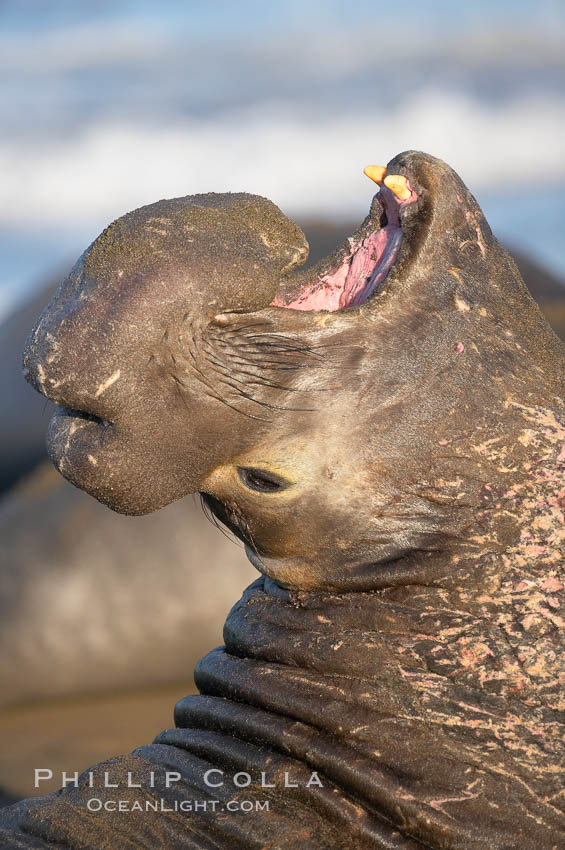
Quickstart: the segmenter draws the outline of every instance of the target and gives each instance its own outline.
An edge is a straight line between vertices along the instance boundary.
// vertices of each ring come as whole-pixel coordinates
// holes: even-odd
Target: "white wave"
[[[535,192],[536,169],[544,188],[565,178],[563,143],[565,135],[565,100],[533,95],[490,107],[474,99],[436,90],[422,90],[382,115],[374,103],[355,113],[312,118],[300,113],[291,102],[272,103],[260,108],[233,111],[211,120],[159,127],[106,123],[92,126],[79,135],[48,142],[0,141],[0,222],[15,227],[30,225],[71,226],[90,222],[103,223],[135,207],[163,198],[210,191],[248,191],[266,195],[292,214],[342,217],[363,212],[372,187],[360,172],[367,163],[384,163],[397,152],[410,148],[421,149],[447,160],[474,192],[498,190],[522,182]]]

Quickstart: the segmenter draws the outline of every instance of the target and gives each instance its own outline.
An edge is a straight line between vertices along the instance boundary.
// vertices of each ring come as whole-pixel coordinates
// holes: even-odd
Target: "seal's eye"
[[[245,486],[257,492],[266,493],[273,493],[285,489],[290,486],[289,482],[277,475],[260,469],[238,467],[237,470],[240,479]]]

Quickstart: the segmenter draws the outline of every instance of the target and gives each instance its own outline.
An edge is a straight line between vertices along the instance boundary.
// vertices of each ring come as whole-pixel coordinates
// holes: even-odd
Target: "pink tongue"
[[[373,232],[360,244],[335,272],[318,278],[310,284],[291,302],[287,302],[277,295],[271,305],[306,311],[335,311],[351,306],[357,306],[367,301],[388,273],[397,256],[403,232],[399,226],[388,225],[379,231]]]
[[[379,231],[372,233],[364,241],[353,257],[342,294],[339,300],[340,309],[351,306],[358,306],[368,300],[380,283],[385,279],[397,256],[402,236],[402,228],[387,225]]]
[[[305,311],[336,311],[348,307],[361,305],[367,301],[386,277],[397,257],[402,237],[402,229],[400,225],[399,208],[416,200],[418,195],[412,190],[410,197],[404,201],[399,201],[389,188],[383,186],[379,193],[385,208],[388,222],[386,226],[369,234],[360,244],[356,245],[350,239],[351,251],[337,270],[332,273],[319,277],[304,286],[300,294],[288,302],[278,295],[271,301],[272,306],[276,306]]]

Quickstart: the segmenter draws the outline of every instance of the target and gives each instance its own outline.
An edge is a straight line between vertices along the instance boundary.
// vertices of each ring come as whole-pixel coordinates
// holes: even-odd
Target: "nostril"
[[[95,395],[87,395],[75,387],[71,387],[61,374],[53,371],[37,359],[33,358],[27,358],[22,369],[24,377],[33,388],[56,405],[56,416],[70,417],[100,424],[105,426],[113,423],[113,418],[111,414]]]
[[[80,419],[86,421],[92,422],[106,426],[110,424],[109,422],[94,414],[81,410],[64,406],[57,406],[56,412],[59,417],[68,417],[74,419]]]

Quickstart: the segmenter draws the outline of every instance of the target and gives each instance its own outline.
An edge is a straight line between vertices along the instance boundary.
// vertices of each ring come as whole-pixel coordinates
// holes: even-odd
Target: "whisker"
[[[246,517],[241,517],[245,525],[245,530],[246,534],[251,542],[254,551],[259,561],[265,569],[265,566],[258,551],[250,529],[249,524],[245,518]]]
[[[231,542],[237,545],[241,542],[233,533],[233,532],[225,527],[215,515],[207,503],[202,493],[198,493],[200,503],[205,517],[210,522]]]

